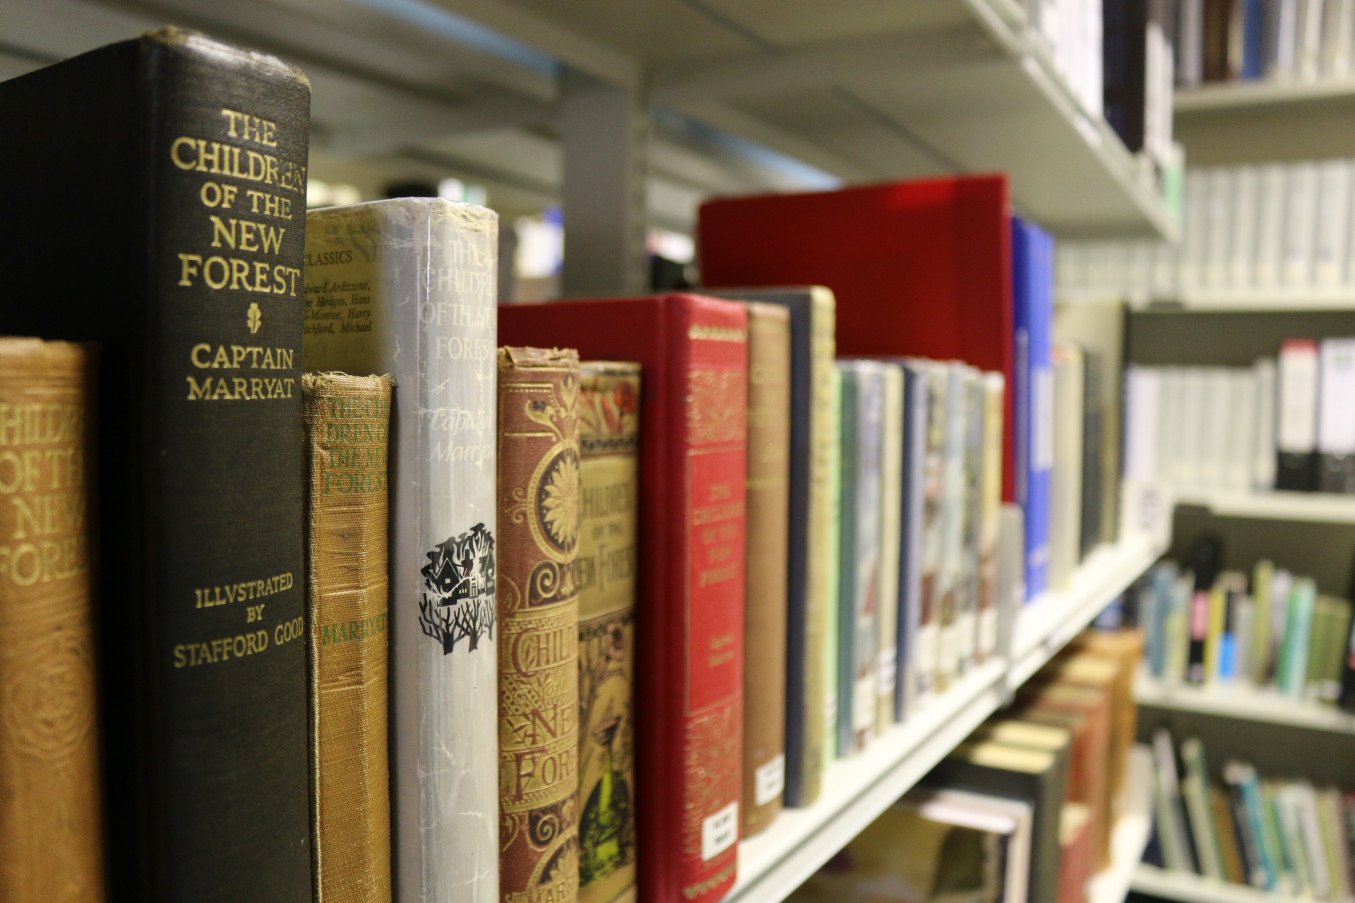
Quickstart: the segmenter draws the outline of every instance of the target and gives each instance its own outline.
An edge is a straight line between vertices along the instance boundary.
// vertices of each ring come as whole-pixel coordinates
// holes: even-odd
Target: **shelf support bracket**
[[[646,227],[646,184],[650,122],[643,96],[638,91],[610,84],[578,70],[565,67],[561,75],[561,106],[560,129],[563,160],[562,202],[565,237],[562,289],[565,294],[638,293],[647,288]]]

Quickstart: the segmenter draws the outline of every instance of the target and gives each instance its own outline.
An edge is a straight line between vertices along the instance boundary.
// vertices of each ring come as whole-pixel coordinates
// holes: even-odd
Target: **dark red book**
[[[1009,386],[1014,385],[1013,319],[1010,211],[1006,176],[986,175],[935,179],[848,188],[830,192],[757,196],[712,200],[701,206],[697,235],[703,282],[714,287],[820,284],[832,289],[837,299],[837,350],[840,355],[905,356],[962,360],[981,369],[1003,372]],[[1005,403],[1003,496],[1011,502],[1014,490],[1013,395],[1007,392]]]
[[[654,903],[715,903],[734,884],[741,799],[747,340],[746,312],[741,304],[688,295],[571,301],[500,307],[499,338],[501,344],[574,347],[584,359],[631,360],[641,364],[639,559],[637,618],[636,718],[639,897]]]

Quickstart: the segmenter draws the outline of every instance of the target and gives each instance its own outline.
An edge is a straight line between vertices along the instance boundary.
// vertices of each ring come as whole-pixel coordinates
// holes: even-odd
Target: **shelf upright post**
[[[565,294],[639,293],[647,288],[646,227],[646,186],[650,121],[642,92],[608,83],[566,66],[561,75],[562,103],[560,129],[563,154],[563,211],[566,239],[561,288]]]

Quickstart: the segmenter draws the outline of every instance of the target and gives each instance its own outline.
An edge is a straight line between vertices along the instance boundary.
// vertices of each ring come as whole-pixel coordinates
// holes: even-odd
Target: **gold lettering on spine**
[[[577,565],[580,499],[580,462],[578,411],[579,368],[576,352],[510,348],[499,350],[499,417],[498,484],[500,545],[497,614],[500,687],[500,894],[503,901],[575,900],[579,882],[578,837],[578,588]],[[428,316],[457,314],[430,309]]]

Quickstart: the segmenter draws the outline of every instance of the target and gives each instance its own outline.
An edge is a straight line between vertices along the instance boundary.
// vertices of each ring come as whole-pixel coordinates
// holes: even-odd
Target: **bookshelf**
[[[976,727],[1006,702],[1011,689],[1025,681],[1083,628],[1163,552],[1163,544],[1145,535],[1135,535],[1095,550],[1078,569],[1069,590],[1046,593],[1026,605],[1018,616],[1009,653],[982,665],[905,723],[893,727],[858,756],[837,760],[828,767],[820,800],[804,809],[786,809],[766,831],[740,844],[739,881],[723,903],[773,903],[787,896],[923,776]],[[1147,839],[1147,799],[1130,807],[1141,815],[1117,828],[1116,850],[1136,862]],[[1095,898],[1097,902],[1123,899],[1123,885],[1117,898],[1109,890],[1120,880],[1108,877],[1106,893]],[[1146,789],[1146,781],[1129,781]],[[1135,843],[1139,853],[1129,855]],[[1117,867],[1128,870],[1117,858]]]
[[[1241,686],[1199,687],[1187,685],[1172,686],[1141,676],[1135,685],[1135,697],[1139,704],[1155,708],[1225,717],[1259,723],[1355,735],[1355,716],[1329,704],[1286,696],[1278,692]]]

